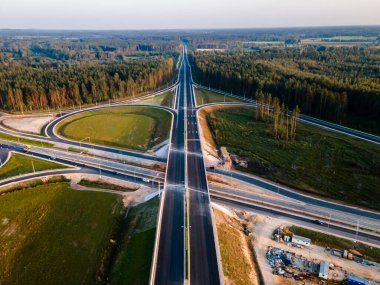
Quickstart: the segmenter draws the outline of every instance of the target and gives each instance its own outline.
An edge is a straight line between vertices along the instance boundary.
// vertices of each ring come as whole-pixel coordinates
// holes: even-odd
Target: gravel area
[[[23,117],[17,118],[13,117],[8,119],[3,119],[3,124],[8,127],[22,132],[26,132],[40,134],[42,127],[47,124],[51,119],[52,121],[52,117],[46,116],[37,117],[32,116],[34,117]]]

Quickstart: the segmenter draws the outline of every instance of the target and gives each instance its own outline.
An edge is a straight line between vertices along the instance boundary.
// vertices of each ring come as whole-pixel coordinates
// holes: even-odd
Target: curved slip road
[[[209,168],[209,172],[212,173],[220,174],[227,177],[232,177],[239,180],[262,188],[281,195],[307,203],[318,206],[324,207],[328,209],[334,209],[343,212],[347,212],[353,214],[370,218],[380,220],[380,214],[379,212],[367,210],[356,207],[349,206],[325,200],[322,198],[318,198],[297,192],[289,188],[276,184],[253,175],[250,175],[235,171],[228,171],[217,169],[210,170]]]

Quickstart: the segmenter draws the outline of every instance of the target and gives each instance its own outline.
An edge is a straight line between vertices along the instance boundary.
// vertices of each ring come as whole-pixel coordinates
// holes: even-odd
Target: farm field
[[[131,208],[127,216],[125,227],[124,237],[121,243],[119,251],[110,276],[111,284],[148,284],[155,239],[156,229],[156,221],[158,212],[159,204],[158,198],[155,198],[145,203]]]
[[[225,146],[230,153],[236,155],[241,159],[247,161],[247,167],[236,167],[240,170],[246,171],[309,193],[328,198],[339,200],[354,205],[379,210],[380,191],[378,187],[380,183],[380,146],[367,142],[300,123],[297,128],[297,137],[295,142],[280,141],[273,139],[271,132],[271,123],[255,120],[254,109],[246,108],[219,108],[208,113],[207,118],[217,147]]]
[[[222,95],[218,93],[208,90],[201,88],[194,88],[195,92],[196,102],[197,106],[209,103],[228,102],[242,102],[244,101],[231,97]]]
[[[14,176],[22,174],[32,173],[35,169],[36,173],[38,171],[58,169],[67,168],[67,166],[53,162],[21,154],[12,152],[10,157],[8,161],[0,168],[0,180]],[[33,168],[34,165],[34,169]]]
[[[8,193],[0,196],[0,266],[1,270],[0,279],[0,284],[52,284],[94,284],[103,278],[102,266],[107,260],[107,254],[111,245],[110,241],[118,227],[119,220],[125,212],[125,208],[118,197],[107,193],[72,191],[68,183],[53,183]]]
[[[145,107],[115,107],[89,111],[75,115],[59,123],[56,127],[60,135],[75,140],[80,141],[80,140],[97,144],[138,150],[145,151],[166,140],[169,136],[171,121],[171,114],[165,111],[153,108]]]

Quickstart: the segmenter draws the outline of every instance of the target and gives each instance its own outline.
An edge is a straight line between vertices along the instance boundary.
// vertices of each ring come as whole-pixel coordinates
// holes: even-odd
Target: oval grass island
[[[122,107],[114,107],[92,110],[80,113],[69,117],[58,123],[55,128],[58,134],[66,138],[78,141],[88,142],[101,145],[146,151],[163,142],[169,138],[170,129],[172,117],[170,113],[164,110],[150,107],[142,107],[124,106]]]

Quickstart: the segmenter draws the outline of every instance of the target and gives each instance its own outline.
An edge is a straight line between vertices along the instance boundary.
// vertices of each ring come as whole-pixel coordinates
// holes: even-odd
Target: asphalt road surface
[[[196,115],[196,109],[192,93],[191,70],[184,52],[184,59],[180,70],[178,96],[177,100],[178,106],[178,115],[174,123],[171,141],[171,147],[167,167],[167,174],[165,186],[165,194],[159,239],[156,264],[154,270],[154,284],[183,284],[185,278],[189,277],[191,284],[221,284],[218,265],[207,182],[198,130]],[[185,232],[184,213],[186,183],[188,190],[189,248],[189,255],[190,265],[186,263],[184,236]],[[187,265],[190,270],[188,277],[185,273]],[[187,147],[185,151],[185,142]]]
[[[125,180],[143,185],[150,187],[159,187],[159,178],[146,180],[144,174],[135,172],[127,171],[123,168],[116,168],[112,169],[111,167],[108,168],[103,165],[98,165],[90,163],[90,161],[77,161],[72,158],[62,157],[58,156],[54,159],[52,159],[52,155],[49,153],[34,152],[33,150],[24,150],[23,145],[11,142],[3,142],[1,146],[4,152],[14,151],[31,155],[35,157],[44,159],[51,160],[58,163],[62,163],[70,166],[77,167],[77,169],[70,169],[59,171],[54,172],[55,175],[63,174],[67,172],[87,173],[103,175],[116,178]],[[35,172],[27,175],[17,176],[7,179],[0,181],[0,186],[2,186],[10,183],[17,182],[27,179],[36,178],[46,175],[39,172]],[[0,151],[1,154],[1,148]]]
[[[276,218],[289,220],[290,222],[293,221],[299,224],[305,225],[309,227],[314,228],[327,233],[334,233],[345,237],[354,240],[380,245],[380,238],[369,233],[362,232],[335,225],[319,225],[314,222],[314,220],[298,215],[286,212],[273,209],[269,209],[262,207],[258,205],[254,205],[247,203],[243,201],[237,201],[222,197],[212,196],[212,201],[221,204],[231,207],[244,210],[253,212],[258,214],[270,216]]]
[[[228,177],[231,177],[262,188],[285,196],[294,199],[310,204],[340,211],[379,220],[380,218],[380,213],[373,211],[366,210],[355,207],[348,206],[334,202],[331,202],[322,198],[317,198],[300,193],[283,186],[274,183],[260,178],[253,175],[248,175],[240,172],[234,171],[227,171],[219,169],[209,170],[215,173],[224,175]]]
[[[357,215],[346,212],[339,211],[329,208],[317,206],[303,201],[287,198],[282,195],[277,195],[271,196],[253,192],[230,187],[229,186],[211,185],[210,189],[214,191],[212,193],[220,194],[224,196],[227,195],[232,198],[235,197],[249,201],[255,201],[259,203],[275,206],[277,208],[290,209],[293,211],[297,211],[300,213],[306,213],[318,217],[325,222],[332,221],[337,221],[355,226],[360,221],[360,227],[374,230],[380,233],[380,220],[366,217],[362,215]]]
[[[185,183],[185,158],[184,147],[185,139],[184,134],[185,130],[184,121],[184,86],[183,82],[184,78],[184,65],[182,65],[180,71],[180,87],[178,88],[177,107],[178,114],[173,123],[171,142],[167,166],[167,172],[165,184],[165,192],[163,204],[163,210],[161,219],[160,232],[158,244],[156,264],[153,265],[153,276],[155,284],[184,284],[185,275],[184,232],[185,234],[184,223]]]
[[[101,151],[119,154],[130,156],[136,158],[159,161],[160,162],[166,162],[166,158],[157,157],[149,154],[137,151],[127,150],[119,148],[115,148],[82,142],[75,141],[59,137],[58,137],[54,131],[55,126],[62,120],[75,114],[95,109],[114,107],[125,106],[130,106],[130,104],[120,103],[114,103],[116,104],[97,106],[99,107],[93,107],[70,113],[56,119],[46,126],[45,131],[46,137],[41,136],[37,135],[29,134],[22,133],[10,130],[0,126],[1,132],[11,135],[30,139],[46,141],[47,142],[57,142],[67,144],[76,147],[99,150]],[[132,106],[152,107],[162,109],[168,111],[173,114],[175,118],[177,114],[171,109],[167,107],[162,106],[140,105],[135,104]]]
[[[204,163],[196,114],[196,107],[192,90],[191,73],[187,60],[183,60],[186,69],[185,76],[185,85],[187,108],[187,172],[189,211],[189,239],[190,273],[190,284],[221,284],[219,272],[212,218],[210,199],[208,191],[207,178]]]

